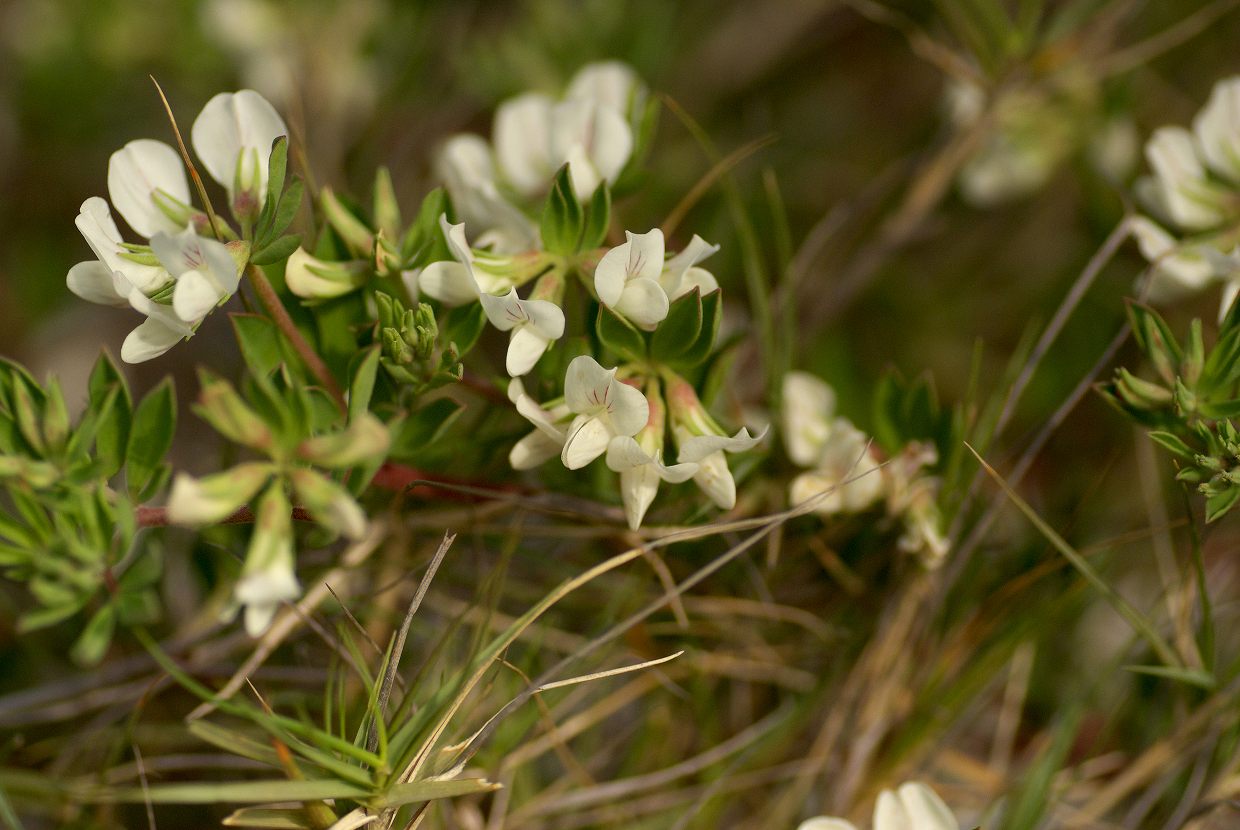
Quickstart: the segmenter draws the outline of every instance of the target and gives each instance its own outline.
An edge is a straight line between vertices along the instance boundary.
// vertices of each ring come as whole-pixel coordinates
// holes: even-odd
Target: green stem
[[[247,267],[247,273],[258,297],[271,319],[288,339],[314,376],[343,412],[348,410],[342,391],[329,369],[318,354],[305,339],[295,325],[262,269],[250,263]]]

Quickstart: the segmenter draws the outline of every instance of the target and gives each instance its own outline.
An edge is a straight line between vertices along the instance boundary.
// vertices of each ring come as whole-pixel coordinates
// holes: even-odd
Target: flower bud
[[[225,437],[232,441],[260,451],[270,451],[274,445],[274,436],[266,422],[246,404],[230,384],[204,372],[201,376],[202,391],[195,411]]]
[[[386,453],[390,445],[390,438],[387,427],[377,418],[367,413],[356,419],[341,431],[308,439],[301,444],[297,451],[300,457],[317,465],[332,468],[347,468],[381,459]]]
[[[195,527],[218,523],[249,502],[263,485],[269,480],[274,471],[272,465],[264,463],[245,463],[219,474],[197,479],[180,472],[174,480],[168,503],[169,518],[173,523]]]
[[[368,270],[366,264],[359,261],[331,262],[318,259],[299,247],[288,259],[285,270],[285,279],[290,291],[297,296],[307,299],[328,299],[346,294],[361,286],[366,280]]]
[[[400,235],[401,215],[390,173],[385,166],[377,169],[373,191],[373,214],[375,223],[380,233],[390,239],[398,239]]]
[[[367,531],[367,520],[361,508],[349,493],[340,485],[309,469],[299,468],[290,472],[290,479],[298,500],[318,522],[331,531],[352,540],[360,539]]]
[[[329,187],[323,187],[320,192],[320,206],[329,224],[344,241],[353,255],[359,257],[366,255],[372,251],[374,246],[374,239],[370,230],[337,198]]]

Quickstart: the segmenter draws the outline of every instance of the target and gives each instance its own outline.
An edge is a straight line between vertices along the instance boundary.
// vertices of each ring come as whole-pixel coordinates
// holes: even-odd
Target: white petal
[[[857,830],[855,826],[850,822],[843,819],[832,817],[815,817],[805,821],[798,825],[797,830]]]
[[[703,458],[716,452],[724,451],[734,453],[746,451],[756,446],[765,436],[770,427],[764,428],[757,436],[751,436],[746,428],[742,427],[734,436],[718,435],[699,435],[689,437],[679,445],[678,460],[684,462],[702,461]]]
[[[649,507],[657,495],[660,479],[655,469],[649,465],[641,465],[620,473],[620,488],[627,522],[629,527],[634,530],[639,528]]]
[[[723,451],[717,451],[700,459],[698,472],[693,477],[695,482],[720,509],[729,510],[736,505],[736,488],[735,481],[729,469]]]
[[[1240,292],[1240,282],[1234,279],[1225,282],[1220,302],[1219,317],[1220,323],[1224,319]]]
[[[651,328],[667,317],[670,306],[668,295],[658,283],[651,279],[638,278],[630,280],[626,285],[619,300],[613,308],[624,317],[645,328]]]
[[[679,286],[671,298],[675,299],[697,288],[700,295],[705,295],[719,289],[719,285],[713,274],[703,268],[693,267],[687,270],[683,276]]]
[[[1234,77],[1216,82],[1207,104],[1193,121],[1193,129],[1201,155],[1214,173],[1234,183],[1240,183],[1240,77]]]
[[[631,243],[627,242],[608,251],[599,259],[594,276],[594,286],[600,300],[605,306],[614,307],[619,301],[627,280],[627,265]]]
[[[631,155],[633,148],[633,134],[627,120],[615,109],[581,98],[570,98],[555,106],[551,113],[551,155],[557,164],[569,160],[575,147],[587,157],[597,175],[613,183]]]
[[[815,464],[827,439],[836,404],[835,392],[823,380],[804,372],[789,372],[784,379],[782,389],[782,406],[783,436],[786,449],[791,460],[798,465],[807,467]]]
[[[277,137],[288,134],[287,127],[272,105],[258,93],[252,90],[241,90],[235,93],[221,93],[211,98],[196,119],[191,130],[191,139],[195,152],[211,177],[231,193],[236,175],[238,159],[242,151],[257,153],[259,192],[266,193],[267,169],[272,144]]]
[[[450,307],[463,305],[478,300],[479,296],[478,288],[468,267],[458,262],[448,261],[432,262],[424,268],[419,277],[419,286],[422,292]]]
[[[493,133],[496,154],[500,168],[513,188],[523,196],[532,196],[546,189],[555,171],[555,166],[550,154],[550,115],[553,101],[541,93],[529,93],[509,100],[500,105],[496,112]]]
[[[116,290],[113,273],[108,267],[98,260],[80,262],[71,268],[66,279],[67,286],[72,293],[85,300],[95,303],[114,306],[124,306],[128,304],[126,297]]]
[[[171,328],[158,319],[151,318],[142,323],[128,335],[122,345],[121,358],[126,363],[140,363],[162,355],[183,339],[185,335],[180,331]]]
[[[1176,239],[1148,218],[1138,216],[1133,219],[1130,226],[1133,235],[1143,256],[1155,266],[1154,278],[1150,287],[1152,301],[1163,302],[1182,294],[1204,289],[1211,281],[1217,271],[1205,257],[1190,248],[1181,247]]]
[[[574,194],[579,201],[584,202],[588,200],[604,179],[588,154],[587,148],[581,143],[570,145],[563,155],[562,162],[569,165],[570,178]]]
[[[1170,217],[1183,229],[1205,229],[1217,224],[1224,218],[1219,208],[1217,191],[1205,179],[1205,172],[1197,157],[1193,137],[1188,131],[1178,127],[1164,127],[1155,131],[1146,146],[1146,156],[1161,185],[1163,198]]]
[[[143,292],[153,292],[169,281],[170,277],[162,268],[137,264],[120,256],[122,238],[111,216],[107,202],[100,197],[91,197],[84,201],[75,220],[75,224],[99,260],[113,272],[120,272],[128,283]],[[118,293],[128,293],[118,289]]]
[[[567,368],[564,389],[566,403],[571,411],[577,414],[596,411],[607,405],[616,369],[606,370],[589,355],[580,355],[572,360]]]
[[[196,323],[212,311],[227,295],[222,292],[217,285],[200,272],[192,271],[185,274],[178,280],[173,293],[173,309],[180,319],[188,323]]]
[[[470,267],[473,261],[473,255],[465,233],[465,224],[461,223],[454,224],[449,222],[446,214],[441,214],[439,221],[440,227],[444,235],[451,254],[457,262]]]
[[[506,356],[506,369],[510,376],[515,377],[528,373],[534,366],[546,351],[550,341],[530,325],[522,325],[513,330]]]
[[[930,787],[918,782],[910,782],[899,786],[898,795],[911,822],[911,826],[917,830],[959,830],[959,825],[951,811],[939,796]]]
[[[620,61],[606,61],[588,64],[582,67],[572,79],[566,92],[567,98],[583,98],[613,109],[623,115],[627,113],[634,92],[640,90],[641,82],[633,69]]]
[[[695,234],[687,247],[674,256],[668,259],[659,278],[660,282],[673,298],[691,290],[691,285],[685,286],[686,273],[700,262],[718,251],[721,246],[710,244]],[[708,289],[704,289],[701,293],[708,293]]]
[[[549,340],[554,340],[562,337],[565,327],[565,317],[562,309],[554,303],[544,300],[528,300],[523,302],[523,306],[529,321],[528,325],[533,328],[541,335]]]
[[[664,465],[660,459],[656,457],[654,466],[662,480],[671,483],[681,483],[694,477],[700,471],[700,465],[696,463],[678,463],[670,466]]]
[[[876,803],[873,821],[873,830],[918,830],[911,820],[897,796],[890,790],[883,790],[879,795]]]
[[[843,511],[844,507],[840,492],[838,477],[820,472],[811,472],[799,475],[789,484],[789,504],[794,507],[813,501],[812,509],[820,515],[829,516]]]
[[[611,440],[607,448],[606,457],[606,464],[608,468],[616,472],[623,472],[637,467],[651,464],[655,460],[653,456],[645,452],[634,438],[630,436],[618,436]]]
[[[530,433],[518,441],[513,447],[509,455],[509,461],[512,467],[517,470],[531,469],[560,454],[563,444],[562,440],[558,441],[537,430]]]
[[[502,331],[507,331],[528,322],[528,317],[515,289],[510,289],[506,295],[499,296],[487,293],[482,293],[479,298],[488,319],[493,326]]]
[[[148,239],[158,232],[174,233],[183,229],[159,209],[152,199],[153,192],[158,189],[187,205],[190,200],[188,183],[182,161],[177,151],[167,144],[152,139],[140,139],[130,142],[111,156],[108,171],[108,189],[112,204],[134,231]]]
[[[493,186],[496,176],[490,147],[484,139],[479,136],[470,134],[461,134],[450,137],[441,147],[435,159],[435,170],[438,177],[443,180],[450,190],[467,190]]]
[[[578,415],[570,427],[567,438],[561,453],[562,463],[569,469],[578,469],[587,465],[605,452],[613,434],[601,418],[589,415]]]
[[[613,380],[609,395],[611,402],[609,409],[612,427],[618,435],[635,435],[648,423],[650,415],[649,403],[640,389],[617,380]]]
[[[626,231],[629,248],[629,256],[626,268],[629,279],[643,278],[657,280],[664,268],[665,242],[662,230],[657,227],[645,233],[637,234]]]

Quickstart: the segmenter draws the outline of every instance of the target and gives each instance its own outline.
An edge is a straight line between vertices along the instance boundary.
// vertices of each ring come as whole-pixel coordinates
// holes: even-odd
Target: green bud
[[[365,256],[373,252],[374,240],[370,230],[340,202],[329,187],[323,187],[320,192],[320,206],[329,224],[344,241],[354,256],[359,257]]]
[[[230,440],[260,451],[269,452],[274,448],[274,437],[268,424],[248,406],[229,383],[204,373],[202,377],[203,388],[195,411],[215,429]]]
[[[1141,379],[1133,375],[1125,369],[1121,368],[1117,371],[1116,390],[1125,403],[1136,409],[1147,410],[1166,408],[1172,404],[1173,396],[1171,392],[1162,386]]]
[[[356,540],[365,535],[367,528],[366,516],[355,500],[343,487],[314,471],[303,468],[291,470],[289,477],[298,501],[324,527],[351,540]]]
[[[386,167],[380,167],[376,173],[373,194],[373,214],[376,225],[382,235],[391,240],[396,240],[400,237],[401,215],[394,188],[390,174]]]
[[[245,463],[224,472],[203,478],[197,479],[183,473],[178,474],[173,483],[168,503],[169,518],[176,524],[198,527],[218,523],[252,500],[255,495],[266,483],[274,472],[273,465],[266,463]]]
[[[381,334],[385,356],[396,363],[405,364],[413,363],[414,351],[397,330],[389,327],[382,330]]]
[[[332,468],[346,468],[376,461],[385,456],[390,445],[390,438],[387,427],[377,418],[367,412],[347,426],[344,430],[308,439],[300,445],[297,452],[299,457],[317,465]]]
[[[231,206],[232,215],[246,228],[252,226],[260,214],[265,196],[260,189],[261,178],[258,152],[256,148],[250,148],[248,152],[239,152],[235,170]]]
[[[295,295],[304,299],[325,299],[340,296],[355,290],[365,283],[369,272],[367,265],[362,261],[332,262],[316,259],[301,247],[289,256],[285,269],[285,279],[289,289]]]

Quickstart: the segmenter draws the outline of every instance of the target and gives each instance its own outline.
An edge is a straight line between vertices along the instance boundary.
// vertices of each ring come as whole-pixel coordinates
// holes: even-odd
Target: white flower
[[[682,463],[696,463],[699,467],[693,478],[695,482],[721,509],[728,510],[736,505],[736,486],[734,478],[727,464],[725,452],[735,453],[747,451],[755,447],[765,436],[768,430],[764,428],[757,436],[751,436],[746,428],[741,428],[735,435],[713,434],[694,435],[682,425],[676,425],[673,430],[678,448],[678,461]]]
[[[539,405],[525,390],[521,378],[513,378],[509,383],[507,394],[519,413],[534,425],[535,430],[517,442],[511,451],[509,457],[510,464],[517,470],[531,469],[560,454],[564,446],[567,435],[567,420],[571,413],[566,404],[562,403],[548,410]]]
[[[289,257],[285,266],[285,280],[289,289],[294,295],[306,299],[326,299],[344,295],[356,289],[365,283],[369,271],[365,263],[357,260],[345,262],[327,261],[316,258],[299,246]],[[410,293],[416,298],[416,278],[410,288]]]
[[[657,280],[671,301],[697,288],[704,295],[718,289],[717,279],[710,273],[696,264],[717,252],[721,246],[708,243],[699,236],[695,234],[686,248],[666,261]]]
[[[1129,227],[1141,253],[1155,267],[1157,278],[1150,283],[1150,299],[1155,302],[1170,300],[1177,296],[1202,290],[1214,280],[1215,270],[1200,250],[1188,245],[1182,246],[1171,234],[1151,220],[1142,215],[1131,218]]]
[[[111,203],[134,231],[149,240],[158,233],[177,233],[185,228],[190,218],[189,204],[190,200],[189,186],[182,161],[176,150],[161,141],[140,139],[128,143],[110,157],[107,180]]]
[[[635,437],[618,436],[609,443],[606,455],[606,464],[611,470],[620,473],[620,488],[628,526],[634,530],[639,528],[648,509],[657,494],[660,482],[681,483],[693,477],[700,470],[697,463],[683,463],[667,466],[662,461],[665,421],[664,403],[657,391],[647,397],[650,413],[647,424]]]
[[[527,93],[501,104],[496,113],[493,137],[497,159],[505,177],[521,197],[531,198],[546,190],[558,169],[568,162],[574,191],[578,199],[587,199],[602,181],[614,182],[632,154],[634,141],[631,127],[621,112],[589,98],[572,98],[559,102],[542,93]]]
[[[430,263],[419,273],[418,284],[421,292],[449,306],[458,306],[479,300],[481,293],[496,293],[513,287],[510,280],[485,268],[486,255],[476,255],[466,239],[464,223],[454,224],[449,222],[446,215],[441,215],[440,224],[454,259]]]
[[[481,247],[489,244],[496,253],[514,253],[538,248],[538,231],[534,223],[504,197],[500,189],[490,146],[481,137],[474,135],[452,136],[441,148],[435,160],[435,172],[443,181],[458,215],[468,226],[485,229],[478,241]]]
[[[960,830],[960,826],[949,808],[931,788],[919,782],[910,782],[901,785],[896,791],[884,790],[880,793],[875,807],[872,830]],[[840,818],[816,817],[801,823],[797,830],[857,830],[852,823]]]
[[[577,356],[569,365],[565,381],[565,403],[575,416],[569,428],[561,454],[562,461],[568,469],[582,468],[604,453],[612,439],[618,436],[634,436],[649,420],[649,404],[641,391],[616,379],[616,368],[606,370],[588,355]]]
[[[848,419],[834,416],[836,399],[831,387],[815,376],[802,372],[789,372],[783,381],[783,431],[785,447],[794,463],[813,470],[797,477],[790,485],[789,500],[794,506],[814,499],[814,511],[823,516],[863,511],[881,498],[884,491],[884,480],[869,437],[855,427]]]
[[[595,269],[594,280],[595,289],[601,302],[626,318],[645,328],[651,328],[668,316],[670,298],[658,280],[664,269],[664,238],[661,230],[657,228],[643,234],[636,234],[626,231],[627,241],[604,254]]]
[[[1205,167],[1197,156],[1197,144],[1192,133],[1182,127],[1164,127],[1155,131],[1145,148],[1146,157],[1154,173],[1149,193],[1155,202],[1154,206],[1181,230],[1205,230],[1218,225],[1227,215],[1222,200],[1226,193],[1213,182],[1207,179]]]
[[[264,201],[267,187],[268,167],[273,142],[279,137],[288,135],[287,126],[272,105],[254,90],[241,90],[235,93],[220,93],[209,100],[191,127],[191,139],[195,152],[212,178],[227,190],[234,213],[240,216],[256,216]]]
[[[172,305],[177,317],[183,322],[196,324],[218,305],[236,292],[240,277],[239,267],[226,246],[217,241],[197,236],[192,230],[188,229],[174,236],[158,233],[151,240],[152,252],[176,282],[173,292]]]
[[[509,346],[506,359],[506,367],[509,375],[514,377],[528,373],[546,350],[550,343],[563,335],[565,324],[564,312],[554,303],[544,300],[523,300],[518,297],[515,289],[510,289],[507,295],[500,296],[484,293],[479,296],[487,317],[494,326],[502,331],[511,331]]]
[[[245,627],[250,636],[256,637],[265,632],[279,606],[300,596],[300,587],[296,577],[291,520],[291,506],[281,484],[278,480],[270,485],[260,500],[256,513],[254,530],[241,574],[234,591],[235,600],[245,608]]]
[[[640,109],[645,97],[644,87],[634,70],[628,65],[618,61],[604,61],[585,65],[576,74],[569,84],[565,97],[588,100],[614,110],[627,117]]]

